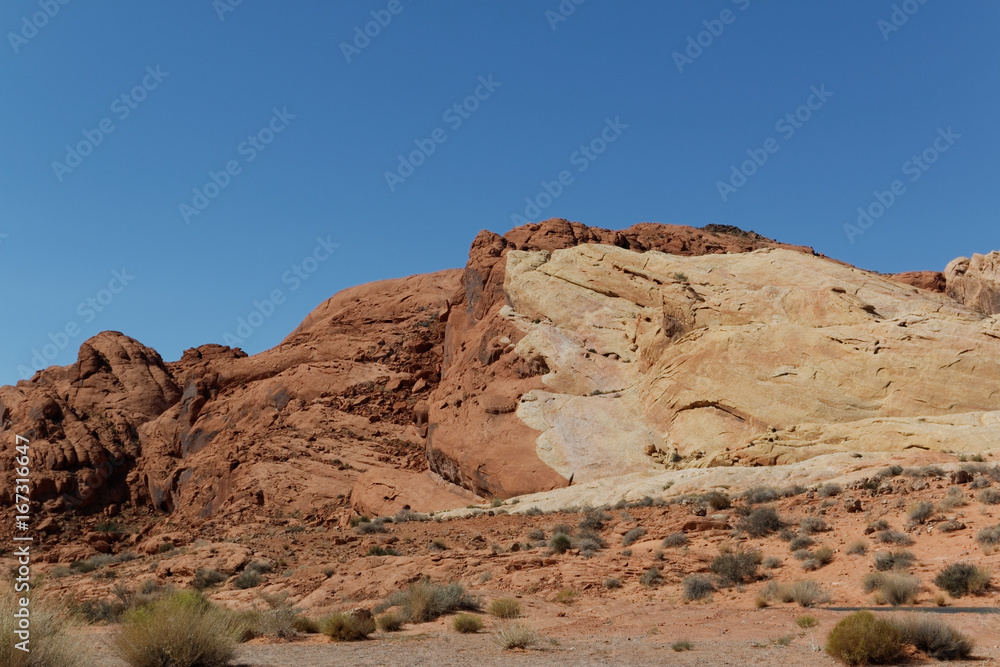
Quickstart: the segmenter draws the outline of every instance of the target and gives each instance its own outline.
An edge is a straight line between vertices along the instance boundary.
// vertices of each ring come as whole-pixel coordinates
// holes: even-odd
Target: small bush
[[[969,658],[975,646],[974,640],[928,614],[920,614],[890,621],[900,630],[904,642],[913,645],[919,650],[938,660],[956,660]]]
[[[506,619],[517,618],[521,613],[521,605],[518,600],[511,598],[501,598],[493,600],[489,608],[489,613],[497,618]]]
[[[377,625],[370,614],[363,614],[333,613],[320,621],[320,629],[322,633],[330,637],[332,641],[341,642],[360,641],[368,638],[368,635],[375,631]]]
[[[911,506],[908,514],[908,518],[911,522],[923,524],[934,514],[934,508],[933,504],[927,501],[921,501]]]
[[[702,500],[707,503],[710,508],[717,511],[727,509],[731,507],[731,499],[727,494],[717,491],[712,491],[702,496]]]
[[[684,578],[682,585],[684,598],[691,601],[703,599],[707,597],[716,590],[715,586],[711,579],[707,576],[699,574],[693,574]]]
[[[401,606],[406,622],[422,623],[434,620],[442,615],[456,611],[477,611],[481,608],[479,600],[466,592],[465,588],[459,583],[440,585],[433,584],[429,579],[425,578],[412,584],[404,591],[398,591],[389,596],[385,601],[376,607],[376,612],[380,613],[394,606]]]
[[[530,531],[527,535],[528,539],[532,541],[539,541],[546,540],[546,534],[544,530],[539,528],[535,528]]]
[[[604,588],[611,590],[621,588],[622,584],[618,578],[608,576],[603,583]]]
[[[995,526],[984,528],[977,533],[976,540],[982,547],[992,547],[1000,544],[1000,525],[995,525]]]
[[[803,615],[796,618],[796,623],[800,628],[805,629],[809,629],[817,626],[820,623],[816,617],[809,615]]]
[[[964,524],[954,520],[950,520],[939,523],[936,527],[937,531],[946,533],[949,532],[954,532],[960,530],[964,528]]]
[[[988,477],[984,475],[976,475],[970,484],[970,488],[975,489],[983,489],[988,487],[992,485],[992,480]]]
[[[747,490],[742,497],[748,504],[759,504],[773,501],[779,499],[781,495],[778,490],[772,487],[754,487]]]
[[[802,580],[788,583],[770,582],[763,592],[764,596],[767,600],[774,599],[784,603],[794,602],[803,607],[809,607],[829,601],[829,595],[817,584],[811,580]]]
[[[475,633],[479,632],[483,626],[483,622],[478,616],[467,613],[460,613],[453,618],[452,625],[453,629],[461,634]]]
[[[572,547],[572,539],[565,533],[559,532],[553,535],[549,543],[549,546],[554,553],[560,554],[564,553]]]
[[[662,542],[662,546],[668,548],[682,547],[688,545],[690,541],[686,534],[682,532],[676,532],[667,536]]]
[[[849,555],[865,555],[867,552],[867,543],[863,540],[858,540],[851,543],[848,547],[846,553]]]
[[[781,559],[773,556],[769,556],[764,558],[762,562],[762,567],[766,569],[774,569],[780,567],[782,563]]]
[[[805,561],[812,558],[812,552],[806,549],[798,549],[791,554],[797,559]]]
[[[401,630],[405,620],[402,613],[395,611],[388,611],[375,617],[375,621],[377,629],[382,632],[396,632]]]
[[[604,529],[606,523],[612,519],[611,515],[600,509],[594,510],[586,511],[579,523],[580,529],[599,531]],[[544,537],[537,539],[544,539]]]
[[[909,568],[916,560],[912,552],[905,550],[892,550],[894,551],[881,552],[877,553],[874,560],[875,567],[877,571],[898,570],[904,570]]]
[[[641,537],[646,534],[646,530],[641,527],[634,527],[627,531],[622,538],[622,545],[627,547],[633,544]]]
[[[815,544],[815,540],[806,535],[799,535],[792,539],[788,546],[791,551],[797,551],[811,546]]]
[[[876,540],[881,543],[892,544],[896,544],[902,546],[911,546],[915,541],[909,536],[904,533],[890,529],[876,533]]]
[[[242,590],[258,586],[261,582],[262,577],[259,571],[248,567],[233,579],[232,583],[234,588]]]
[[[388,531],[384,524],[388,521],[386,517],[380,517],[370,521],[362,521],[355,526],[355,532],[359,534],[367,534],[384,533]]]
[[[647,587],[657,587],[663,583],[663,577],[658,567],[652,567],[644,573],[640,578],[640,583]]]
[[[800,522],[799,526],[801,531],[807,534],[811,534],[830,530],[830,528],[822,518],[816,517],[805,517]]]
[[[758,575],[758,568],[762,560],[760,551],[744,551],[740,550],[721,554],[714,559],[710,567],[713,572],[718,575],[723,584],[735,585],[756,579]]]
[[[112,640],[113,652],[131,667],[221,667],[228,664],[235,657],[236,647],[247,631],[246,626],[235,616],[213,606],[199,593],[184,592],[165,597],[146,606],[130,611],[124,615],[122,624]]]
[[[891,527],[889,523],[884,519],[878,519],[873,521],[868,524],[868,528],[872,531],[882,531],[889,530]]]
[[[867,593],[876,592],[876,602],[889,604],[895,606],[914,603],[920,588],[920,580],[911,575],[903,573],[881,572],[867,574],[863,580],[863,590]]]
[[[943,511],[947,511],[969,504],[960,487],[954,486],[948,489],[944,498],[939,502],[938,507]]]
[[[377,545],[370,547],[366,553],[366,556],[396,556],[400,555],[398,551],[391,547],[384,547]]]
[[[768,535],[781,529],[783,525],[782,521],[776,510],[772,507],[761,507],[755,509],[736,523],[736,528],[741,531],[752,537],[763,537]]]
[[[494,635],[494,641],[501,649],[506,650],[518,648],[524,649],[536,644],[539,640],[538,635],[526,625],[520,622],[514,621],[509,621],[500,623],[497,630]]]
[[[688,651],[692,650],[692,646],[691,642],[685,640],[681,640],[673,643],[671,647],[673,651],[678,652]]]
[[[993,505],[1000,504],[1000,491],[990,488],[988,488],[981,491],[977,494],[977,498],[982,504]]]
[[[201,590],[226,581],[227,576],[216,570],[215,569],[197,569],[192,585],[196,590]]]
[[[903,473],[903,467],[898,465],[891,465],[876,473],[876,478],[889,478],[893,477],[898,476]]]
[[[960,562],[948,566],[938,574],[934,581],[937,586],[949,593],[952,597],[957,598],[967,595],[981,595],[989,586],[991,575],[988,570],[967,562]]]
[[[829,498],[838,495],[842,492],[842,488],[839,484],[833,483],[826,483],[819,487],[817,494],[820,498]]]
[[[850,665],[883,664],[895,661],[903,651],[903,641],[902,632],[891,623],[885,620],[878,619],[869,611],[858,611],[840,620],[831,631],[827,638],[826,651],[834,658]]]

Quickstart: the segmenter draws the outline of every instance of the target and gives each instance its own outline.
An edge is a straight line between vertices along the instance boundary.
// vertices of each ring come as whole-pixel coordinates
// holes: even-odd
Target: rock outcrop
[[[949,263],[945,270],[946,290],[949,296],[973,309],[986,314],[1000,314],[1000,252],[995,251],[985,255],[973,254],[972,258],[958,258]]]

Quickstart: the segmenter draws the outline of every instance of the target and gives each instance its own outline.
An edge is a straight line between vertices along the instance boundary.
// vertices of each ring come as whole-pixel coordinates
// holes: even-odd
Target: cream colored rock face
[[[996,321],[947,298],[825,259],[783,249],[692,257],[633,252],[610,246],[583,245],[550,253],[513,251],[508,254],[505,287],[509,307],[502,313],[527,333],[515,350],[525,359],[543,358],[550,372],[542,378],[549,391],[533,391],[522,397],[517,414],[525,424],[541,432],[536,442],[540,458],[563,475],[580,481],[671,466],[748,465],[788,463],[835,451],[899,451],[910,448],[975,452],[997,443],[996,416],[983,414],[1000,408],[1000,335]]]

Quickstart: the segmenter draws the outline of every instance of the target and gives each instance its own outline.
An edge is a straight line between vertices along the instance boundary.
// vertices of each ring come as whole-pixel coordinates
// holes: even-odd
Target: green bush
[[[549,542],[549,546],[554,553],[560,554],[564,553],[572,547],[572,540],[569,535],[560,532],[553,535]]]
[[[827,639],[826,650],[832,657],[849,665],[885,664],[895,661],[903,651],[903,641],[902,632],[888,621],[877,619],[870,611],[858,611],[840,620],[831,631]]]
[[[989,586],[991,576],[988,570],[967,562],[960,562],[948,566],[938,574],[934,581],[937,586],[947,592],[953,597],[957,598],[967,595],[981,595]]]
[[[375,617],[376,626],[380,632],[396,632],[402,629],[405,620],[402,613],[395,611],[388,611]]]
[[[478,611],[481,605],[478,599],[466,592],[465,588],[458,582],[442,585],[433,584],[429,579],[425,578],[412,584],[404,591],[398,591],[389,596],[386,601],[376,607],[376,612],[381,612],[394,606],[400,606],[407,622],[422,623],[431,621],[445,614],[457,611]]]
[[[735,585],[756,579],[758,575],[758,568],[763,560],[760,551],[747,551],[739,550],[720,554],[714,559],[710,567],[724,585]]]
[[[782,529],[783,523],[775,509],[771,507],[760,507],[753,510],[748,514],[740,519],[736,524],[736,528],[741,531],[752,537],[763,537]]]
[[[492,601],[489,608],[489,613],[498,618],[507,619],[519,617],[521,613],[521,605],[519,601],[513,598],[499,598]]]
[[[376,628],[376,623],[370,614],[356,613],[332,613],[320,621],[320,629],[322,633],[330,637],[332,641],[341,642],[358,641],[366,639]]]
[[[483,623],[481,619],[475,615],[467,613],[462,613],[455,616],[452,623],[453,629],[460,633],[477,633],[482,629]]]
[[[162,598],[146,606],[127,612],[118,631],[112,640],[112,647],[117,656],[132,667],[221,667],[228,664],[235,656],[237,645],[247,632],[247,627],[239,618],[212,605],[199,593],[180,592]]]
[[[904,643],[913,645],[919,650],[938,660],[956,660],[969,658],[975,646],[974,640],[928,614],[920,614],[892,620],[893,624],[901,631]]]

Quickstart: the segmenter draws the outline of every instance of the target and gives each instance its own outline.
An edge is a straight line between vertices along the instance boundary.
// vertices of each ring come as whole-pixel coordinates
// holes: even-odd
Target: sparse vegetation
[[[18,609],[20,593],[16,594],[6,586],[0,596],[0,634],[4,638],[0,643],[0,663],[6,667],[79,667],[85,664],[87,651],[80,644],[79,638],[69,636],[67,632],[71,626],[68,618],[48,605],[36,599],[31,599],[30,652],[21,651],[14,646],[17,641],[18,619],[13,616]]]
[[[821,498],[827,498],[842,494],[842,488],[839,484],[833,483],[827,483],[820,486],[816,494]]]
[[[663,577],[658,567],[650,567],[644,574],[640,576],[640,583],[647,587],[657,587],[663,583]]]
[[[727,509],[731,507],[731,500],[728,495],[719,491],[712,491],[702,495],[702,500],[713,510],[717,511]]]
[[[570,536],[561,532],[556,532],[549,541],[549,546],[554,553],[560,554],[564,553],[572,547],[572,540]]]
[[[889,604],[893,606],[897,606],[914,602],[920,587],[920,581],[915,577],[908,574],[896,572],[876,572],[866,575],[863,581],[863,589],[865,593],[875,593],[875,601],[880,604]]]
[[[604,580],[603,584],[604,588],[609,590],[621,588],[622,585],[619,579],[609,576]]]
[[[782,521],[776,510],[772,507],[758,507],[740,519],[736,524],[736,528],[741,531],[752,537],[763,537],[768,535],[781,529],[783,525]]]
[[[979,595],[985,592],[990,583],[991,575],[988,570],[968,562],[959,562],[946,567],[938,575],[934,580],[935,584],[954,598],[959,598],[966,595]]]
[[[374,545],[369,548],[365,555],[368,556],[396,556],[400,555],[398,551],[391,547],[383,547],[378,545]]]
[[[704,599],[716,590],[714,583],[709,577],[701,574],[693,574],[684,578],[682,586],[684,598],[691,601]]]
[[[320,629],[322,633],[330,637],[332,641],[341,642],[360,641],[368,638],[368,635],[375,631],[376,623],[370,614],[332,613],[320,621]]]
[[[907,570],[916,560],[912,552],[905,550],[891,550],[893,551],[880,552],[875,555],[874,563],[876,570],[880,571],[895,570]]]
[[[840,620],[831,631],[827,638],[826,651],[834,658],[850,665],[884,664],[896,660],[903,651],[903,641],[902,632],[890,622],[875,617],[870,611],[858,611]]]
[[[688,545],[690,540],[684,532],[674,532],[663,539],[662,546],[668,548],[682,547]]]
[[[968,504],[968,500],[958,486],[953,486],[948,489],[945,496],[938,504],[938,508],[942,511],[948,511]]]
[[[777,557],[773,556],[768,556],[763,559],[762,563],[762,567],[766,569],[774,569],[780,567],[782,563],[781,559]]]
[[[988,505],[993,505],[1000,504],[1000,491],[990,488],[985,488],[977,494],[977,498],[980,503]]]
[[[904,533],[890,529],[886,529],[878,532],[875,535],[877,541],[886,544],[894,544],[902,546],[910,546],[915,542],[911,537]]]
[[[483,623],[479,617],[473,614],[465,613],[460,613],[453,618],[452,625],[453,629],[458,632],[463,634],[476,633],[482,629]]]
[[[622,545],[627,547],[633,544],[641,537],[646,534],[646,529],[637,526],[630,529],[625,533],[622,539]]]
[[[800,628],[804,629],[808,629],[818,626],[819,622],[817,618],[811,615],[803,615],[796,618],[796,623]]]
[[[983,548],[994,547],[1000,544],[1000,524],[982,529],[977,533],[976,540]]]
[[[258,586],[261,582],[262,577],[258,570],[247,567],[240,574],[233,578],[232,583],[234,588],[239,589],[246,589]]]
[[[792,551],[797,551],[801,549],[807,548],[815,544],[815,540],[806,535],[798,535],[789,542],[789,549]]]
[[[849,545],[846,552],[849,555],[866,555],[868,548],[867,542],[863,540],[856,540]]]
[[[464,586],[456,582],[443,585],[433,584],[429,579],[425,578],[410,585],[406,590],[393,593],[382,603],[374,608],[377,614],[395,606],[400,607],[406,621],[412,623],[422,623],[431,621],[445,614],[457,611],[479,611],[480,603],[478,599],[466,592]]]
[[[911,506],[908,513],[908,518],[911,522],[923,524],[934,514],[934,508],[933,504],[927,501],[920,501]]]
[[[758,568],[762,561],[762,557],[759,551],[747,551],[740,550],[722,553],[713,560],[710,567],[713,572],[718,576],[723,585],[735,585],[756,579],[758,575]]]
[[[216,570],[203,568],[197,570],[193,581],[192,586],[197,590],[203,590],[217,584],[224,582],[229,577]]]
[[[405,620],[402,613],[395,611],[388,611],[375,617],[375,621],[377,629],[382,632],[396,632],[401,630]]]
[[[775,599],[783,603],[789,603],[794,602],[803,607],[808,607],[829,601],[829,595],[815,582],[811,580],[801,580],[787,583],[770,582],[763,591],[764,599],[771,600]]]
[[[388,517],[380,517],[369,521],[360,521],[355,528],[355,532],[359,534],[367,534],[384,533],[388,531],[384,524],[388,521]]]
[[[671,649],[676,652],[688,651],[692,650],[692,645],[690,641],[684,640],[674,642],[671,646]]]
[[[579,523],[580,528],[586,530],[600,531],[604,529],[606,523],[612,519],[611,515],[606,512],[602,509],[587,509]],[[544,539],[544,533],[543,537],[537,539]]]
[[[919,650],[938,660],[956,660],[969,658],[975,645],[974,640],[927,613],[894,619],[890,621],[901,631],[903,642],[913,645]]]
[[[492,601],[489,608],[489,613],[497,618],[506,619],[517,618],[521,613],[521,605],[519,601],[513,598],[499,598]]]
[[[523,623],[516,621],[507,621],[499,624],[498,628],[494,635],[494,641],[502,650],[508,650],[519,648],[523,649],[531,647],[539,641],[538,635],[528,626]]]
[[[808,534],[813,534],[819,532],[824,532],[831,529],[821,517],[805,517],[800,522],[799,527],[802,532]]]
[[[747,503],[752,505],[775,501],[781,497],[781,495],[778,490],[772,487],[753,487],[744,492],[742,499]]]

